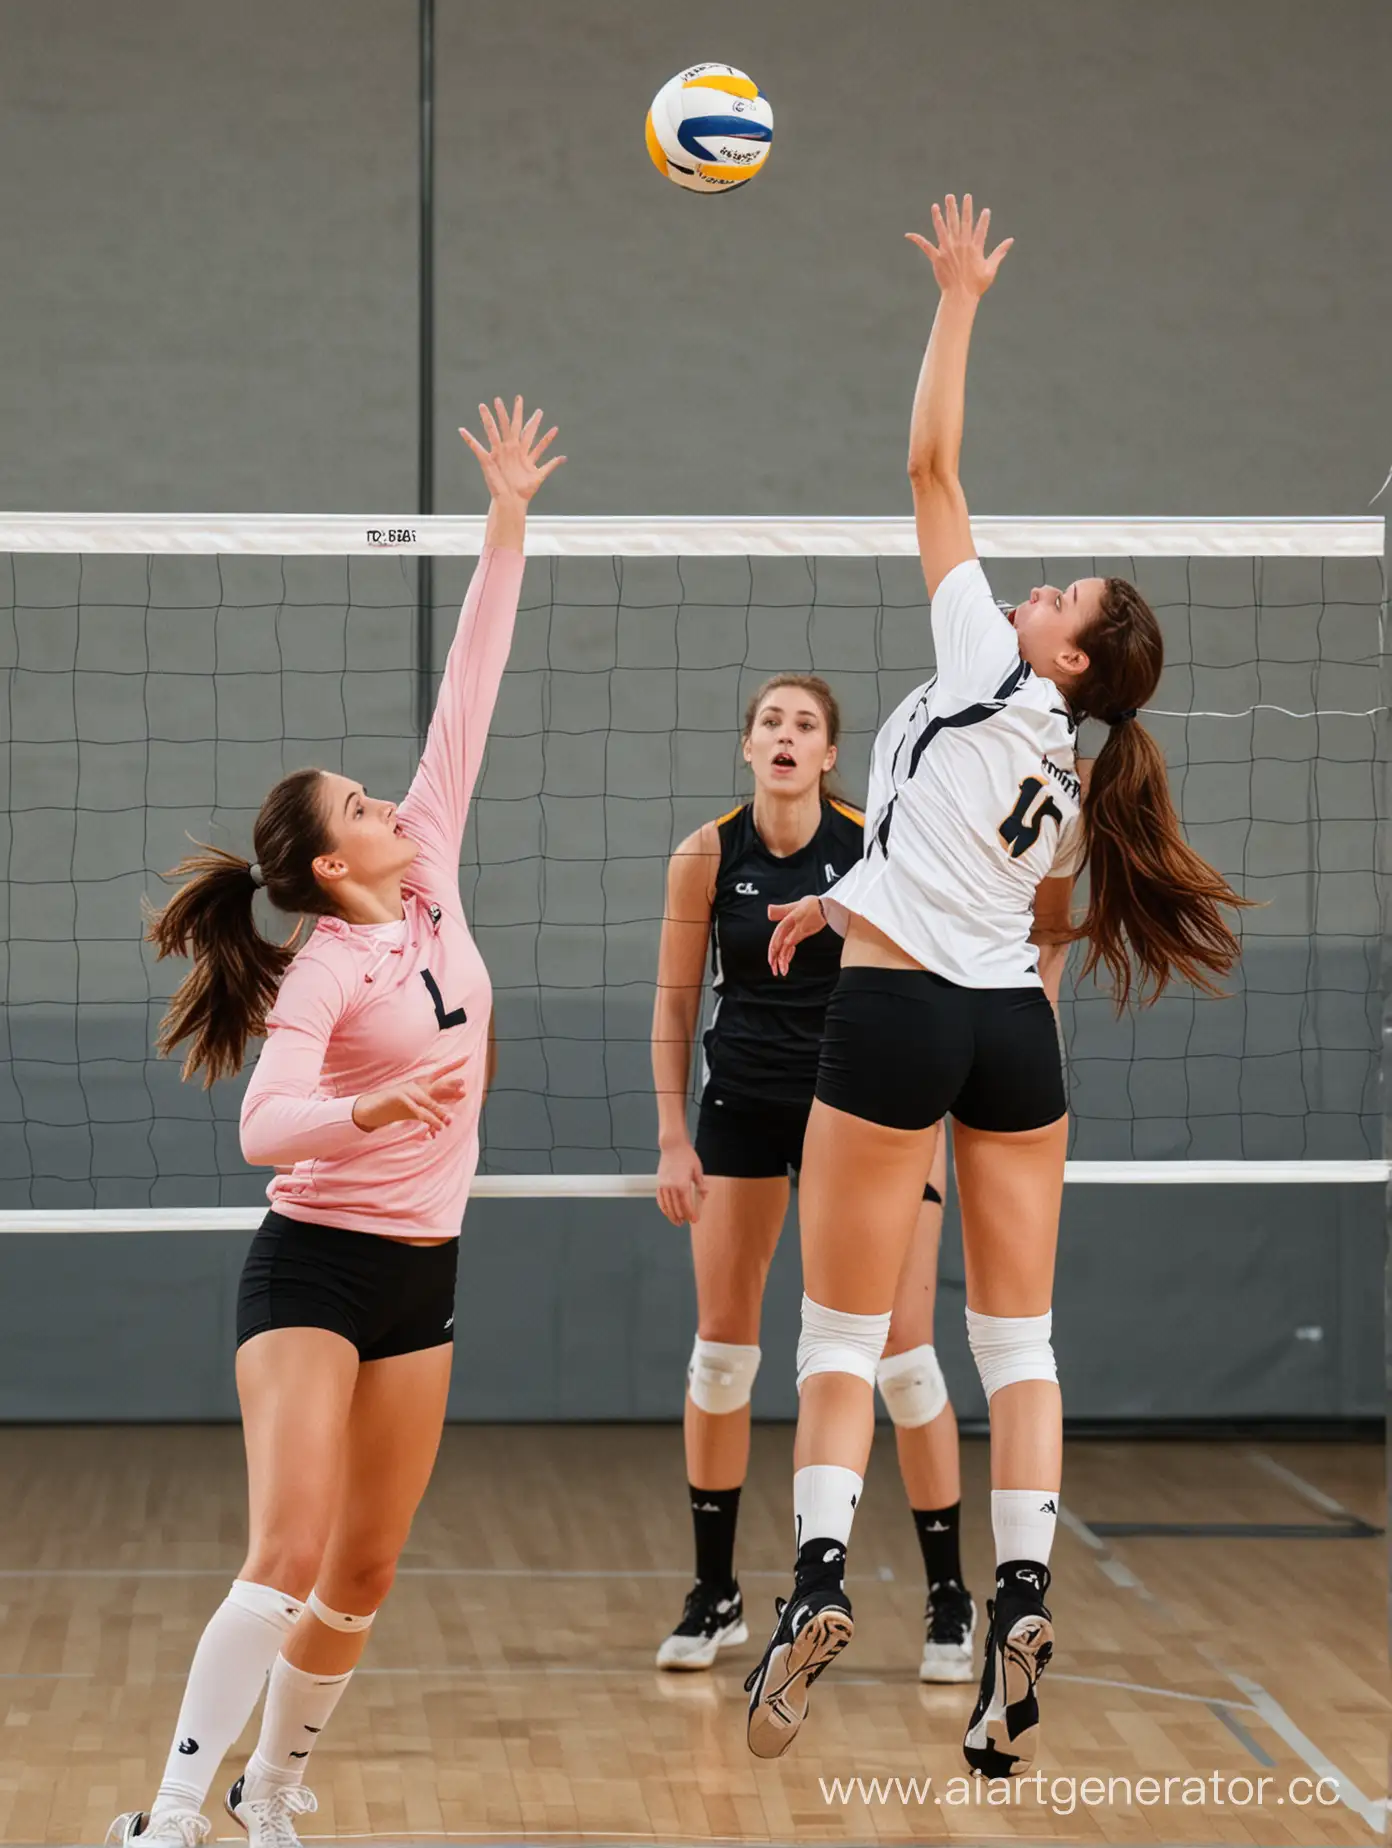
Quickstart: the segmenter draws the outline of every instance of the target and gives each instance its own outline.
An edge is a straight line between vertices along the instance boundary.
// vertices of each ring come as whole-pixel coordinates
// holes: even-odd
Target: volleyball
[[[650,157],[660,174],[687,190],[706,194],[728,192],[748,183],[764,166],[773,138],[773,118],[770,104],[750,77],[727,63],[700,63],[681,72],[658,90],[646,119],[646,143]]]

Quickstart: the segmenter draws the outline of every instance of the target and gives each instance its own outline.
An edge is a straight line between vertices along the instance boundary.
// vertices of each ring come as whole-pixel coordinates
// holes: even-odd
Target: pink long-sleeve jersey
[[[440,1239],[458,1235],[478,1157],[478,1129],[491,1003],[489,976],[465,921],[457,879],[463,831],[512,637],[524,566],[522,553],[490,547],[481,556],[466,598],[422,758],[397,819],[420,850],[404,879],[404,931],[321,918],[289,968],[267,1020],[267,1039],[243,1100],[241,1148],[248,1163],[277,1168],[266,1194],[274,1209],[294,1219],[408,1239]],[[402,1123],[366,1133],[351,1118],[357,1097],[412,1075],[446,1056],[455,1044],[471,1054],[466,1099],[452,1107],[452,1123],[433,1137],[420,1123]]]

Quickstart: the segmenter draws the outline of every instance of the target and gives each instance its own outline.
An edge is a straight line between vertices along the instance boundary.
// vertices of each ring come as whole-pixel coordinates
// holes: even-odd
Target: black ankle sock
[[[741,1490],[739,1486],[730,1489],[708,1490],[689,1485],[695,1547],[696,1577],[699,1582],[723,1593],[733,1588],[735,1582],[733,1561],[738,1512]]]
[[[960,1502],[939,1510],[913,1510],[913,1517],[922,1554],[929,1590],[944,1582],[963,1583],[960,1556]]]
[[[1029,1600],[1042,1600],[1049,1588],[1051,1574],[1047,1566],[1038,1561],[1022,1559],[997,1564],[996,1572],[996,1594],[998,1599],[1013,1595]]]
[[[826,1580],[840,1586],[845,1579],[846,1549],[844,1545],[828,1538],[813,1537],[799,1548],[795,1566],[795,1582],[799,1587]]]

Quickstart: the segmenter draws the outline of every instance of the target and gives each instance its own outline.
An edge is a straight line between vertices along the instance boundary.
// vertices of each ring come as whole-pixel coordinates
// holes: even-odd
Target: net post
[[[426,518],[434,513],[434,167],[435,163],[434,90],[435,0],[419,0],[418,21],[419,49],[418,432],[418,461],[417,512]],[[433,558],[424,552],[417,559],[416,610],[416,730],[423,742],[428,730],[431,712],[431,680],[433,661]]]

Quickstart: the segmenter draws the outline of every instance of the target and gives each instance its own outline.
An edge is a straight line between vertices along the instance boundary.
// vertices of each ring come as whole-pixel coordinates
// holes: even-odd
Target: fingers
[[[407,1114],[407,1119],[421,1122],[433,1135],[448,1127],[451,1119],[448,1113],[425,1094],[422,1087],[411,1086],[402,1091],[402,1102]]]
[[[926,255],[932,260],[941,258],[942,253],[930,240],[919,234],[913,232],[905,234],[907,240],[912,242]]]
[[[537,429],[540,425],[542,410],[538,407],[527,420],[520,433],[520,438],[524,448],[534,453],[533,448]]]
[[[551,459],[538,470],[538,482],[545,481],[553,472],[564,464],[567,459],[563,454]]]
[[[945,203],[947,228],[954,242],[959,240],[961,233],[961,220],[955,195],[948,193]]]
[[[558,427],[554,426],[537,442],[533,443],[530,450],[531,458],[535,463],[558,434]],[[539,421],[541,414],[539,410],[528,426],[529,431]]]
[[[779,921],[788,916],[795,908],[793,903],[786,904],[772,904],[767,907],[767,915],[771,921]]]
[[[986,260],[993,277],[1001,262],[1013,245],[1013,238],[1009,238],[1002,241]]]
[[[489,456],[489,451],[484,448],[467,428],[459,427],[459,433],[476,457],[482,462],[487,461]]]
[[[497,416],[499,425],[505,439],[515,439],[517,431],[514,425],[514,418],[509,413],[501,397],[495,397],[494,406]],[[520,410],[521,402],[520,396],[516,401],[516,407]]]
[[[982,213],[976,223],[974,238],[978,248],[984,252],[985,241],[991,217],[990,208],[983,208]]]
[[[485,404],[479,403],[479,410],[482,424],[492,450],[496,452],[501,447],[502,438],[492,411]]]

